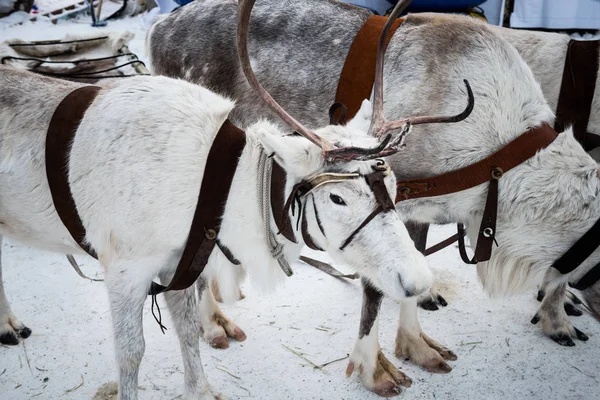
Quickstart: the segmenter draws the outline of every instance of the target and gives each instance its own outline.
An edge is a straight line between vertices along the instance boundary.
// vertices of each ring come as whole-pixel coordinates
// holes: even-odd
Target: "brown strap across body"
[[[336,95],[336,102],[340,102],[347,107],[348,113],[345,119],[349,120],[353,118],[359,110],[363,101],[370,98],[375,78],[376,61],[378,42],[381,33],[388,17],[374,15],[368,18],[356,36],[351,46],[343,67],[339,80]],[[392,26],[388,39],[389,41],[404,19],[397,19]]]
[[[564,131],[565,125],[573,124],[574,137],[580,142],[586,151],[600,146],[600,136],[587,133],[588,125],[596,84],[599,65],[600,49],[600,40],[570,40],[568,47],[564,67],[560,92],[556,113],[555,128],[558,132]]]
[[[226,120],[218,131],[208,155],[195,212],[186,244],[172,281],[166,287],[153,282],[148,295],[155,295],[166,291],[187,289],[196,281],[206,266],[209,257],[216,244],[222,216],[239,159],[246,142],[245,133]],[[46,171],[54,205],[61,220],[79,246],[93,257],[98,258],[95,252],[85,241],[86,232],[78,213],[68,182],[68,161],[72,143],[79,125],[86,111],[101,88],[94,86],[86,86],[77,89],[67,95],[55,110],[48,129],[46,141]]]
[[[482,220],[479,230],[474,258],[467,257],[464,241],[465,232],[462,224],[458,224],[458,233],[449,238],[433,246],[425,251],[426,255],[432,254],[448,246],[457,240],[459,241],[459,252],[464,263],[473,264],[484,261],[488,261],[491,257],[493,245],[495,241],[498,198],[498,184],[503,174],[534,156],[539,150],[543,149],[552,143],[559,134],[546,122],[541,125],[530,129],[491,155],[471,165],[433,177],[407,180],[397,182],[397,192],[396,203],[406,200],[427,197],[433,197],[462,191],[489,182],[489,186]]]
[[[52,117],[47,131],[45,155],[46,161],[46,173],[54,206],[61,220],[79,246],[93,257],[97,258],[95,251],[85,242],[85,230],[76,208],[70,189],[68,178],[68,162],[74,137],[80,123],[86,111],[98,94],[100,87],[96,86],[83,86],[69,93],[61,102],[56,109]]]
[[[470,259],[466,254],[464,242],[465,231],[463,226],[459,223],[457,234],[427,249],[425,255],[433,254],[458,240],[461,257],[464,261],[471,264],[490,259],[495,236],[497,213],[498,191],[498,182],[502,175],[533,156],[538,151],[548,146],[557,136],[557,132],[545,123],[540,126],[532,128],[493,154],[478,162],[463,168],[434,177],[401,181],[397,182],[397,192],[396,203],[411,199],[449,194],[464,190],[489,182],[488,192],[474,257]],[[374,80],[378,38],[387,18],[379,16],[371,16],[366,22],[356,36],[345,61],[339,81],[336,95],[337,109],[344,105],[348,108],[347,118],[351,119],[359,110],[363,100],[370,98]],[[403,20],[399,18],[394,24],[388,40],[390,39]],[[332,121],[336,120],[336,116],[330,115]]]

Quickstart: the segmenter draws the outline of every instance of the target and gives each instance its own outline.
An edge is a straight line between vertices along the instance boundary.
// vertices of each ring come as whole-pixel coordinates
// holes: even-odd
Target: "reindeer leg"
[[[143,307],[153,276],[148,274],[153,262],[150,258],[142,260],[130,261],[117,260],[108,267],[105,276],[105,283],[107,288],[113,327],[114,342],[119,374],[118,396],[119,400],[137,400],[138,376],[139,368],[145,349],[142,320],[143,314]]]
[[[31,330],[18,320],[13,314],[4,290],[2,275],[1,253],[2,247],[2,236],[0,236],[0,344],[9,345],[17,345],[19,342],[19,338],[25,339],[31,335]]]
[[[411,238],[415,243],[415,247],[422,253],[424,253],[427,245],[427,233],[428,235],[429,224],[419,223],[412,221],[407,221],[405,225]],[[417,302],[418,306],[426,310],[433,311],[439,310],[439,306],[445,307],[448,303],[433,285],[431,289],[417,297]]]
[[[579,316],[583,315],[583,311],[582,311],[575,305],[582,304],[581,300],[573,293],[567,290],[566,295],[564,299],[564,309],[568,316]],[[541,302],[545,295],[548,286],[554,277],[554,273],[551,269],[547,269],[544,279],[537,294],[537,300]]]
[[[384,356],[378,342],[378,315],[383,294],[371,286],[366,280],[362,279],[363,289],[363,305],[358,339],[351,354],[346,372],[347,376],[351,376],[354,370],[358,370],[361,381],[366,388],[383,397],[392,397],[401,393],[401,386],[409,387],[413,381],[405,375]]]
[[[214,278],[211,282],[211,289],[214,297],[217,302],[222,303],[223,299],[220,292],[218,281]],[[239,288],[238,296],[237,300],[241,300],[245,298],[245,294],[241,291],[241,288]]]
[[[240,342],[246,340],[246,335],[242,330],[223,314],[219,307],[211,289],[205,277],[201,276],[196,283],[200,302],[200,319],[203,332],[203,337],[213,348],[225,349],[229,347],[228,336]]]
[[[450,372],[453,369],[443,360],[448,360],[453,361],[457,359],[456,355],[450,350],[433,340],[423,333],[418,320],[416,299],[412,298],[408,298],[401,301],[401,305],[399,326],[396,339],[396,346],[395,353],[397,357],[409,359],[415,364],[420,366],[429,372],[444,373]]]
[[[201,325],[198,319],[199,305],[198,301],[194,292],[194,288],[189,288],[182,291],[171,291],[164,294],[166,302],[172,317],[179,340],[184,366],[184,399],[192,400],[207,399],[219,399],[221,397],[213,393],[204,373],[202,365],[198,341],[201,331]],[[168,284],[172,278],[172,274],[160,274],[160,278],[163,284]]]
[[[555,278],[557,273],[553,269],[549,269],[545,276],[542,286],[544,291],[542,302],[536,314],[531,321],[534,324],[541,321],[541,327],[544,334],[562,346],[574,346],[575,344],[572,338],[576,338],[582,341],[588,341],[588,336],[572,325],[568,318],[567,312],[564,305],[567,295],[566,283],[561,282],[557,284]]]

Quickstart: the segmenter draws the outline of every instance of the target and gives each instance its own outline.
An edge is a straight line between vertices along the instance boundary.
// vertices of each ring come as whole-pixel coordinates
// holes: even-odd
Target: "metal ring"
[[[488,227],[484,229],[482,233],[484,237],[488,238],[493,237],[494,233],[494,230],[492,228]]]
[[[205,229],[205,237],[210,240],[215,240],[217,236],[217,234],[215,230],[213,229]]]
[[[499,167],[494,167],[492,170],[491,175],[493,179],[498,180],[503,176],[503,170]]]
[[[402,187],[397,190],[397,193],[401,196],[406,197],[411,193],[411,189],[408,187]]]

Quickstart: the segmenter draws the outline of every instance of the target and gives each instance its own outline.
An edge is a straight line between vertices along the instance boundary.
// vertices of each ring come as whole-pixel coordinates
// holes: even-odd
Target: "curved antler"
[[[239,59],[244,73],[249,83],[266,104],[282,119],[282,121],[291,127],[300,134],[322,149],[326,152],[335,148],[331,143],[317,135],[312,131],[306,128],[283,109],[261,85],[255,75],[252,69],[248,53],[248,38],[249,22],[251,13],[255,0],[239,0],[239,6],[237,20],[237,34],[236,41]]]
[[[408,126],[421,124],[436,123],[452,123],[461,121],[468,117],[472,111],[474,106],[474,99],[472,90],[467,80],[463,80],[467,88],[468,100],[467,106],[463,112],[453,116],[420,116],[407,118],[395,121],[387,121],[384,115],[383,108],[383,84],[384,58],[388,43],[388,38],[390,30],[394,22],[407,7],[411,2],[411,0],[403,0],[398,2],[385,24],[379,38],[376,62],[376,73],[373,92],[373,108],[371,125],[369,131],[370,135],[381,139],[387,132]],[[393,141],[402,146],[405,137],[409,130],[405,128],[400,133],[401,139]]]
[[[388,37],[392,26],[394,22],[408,6],[412,0],[402,0],[397,3],[392,12],[389,16],[381,32],[379,39],[376,60],[375,77],[373,91],[373,108],[371,126],[369,131],[371,135],[377,128],[385,123],[385,119],[383,111],[383,83],[384,59],[388,43]]]

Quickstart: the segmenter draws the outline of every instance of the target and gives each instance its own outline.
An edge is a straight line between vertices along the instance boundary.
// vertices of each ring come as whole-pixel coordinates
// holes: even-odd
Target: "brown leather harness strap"
[[[245,133],[226,119],[218,132],[208,155],[196,208],[185,247],[173,278],[167,287],[157,284],[153,282],[148,295],[154,295],[171,290],[184,290],[195,282],[203,271],[216,244],[222,217],[238,162],[246,142]],[[75,241],[92,257],[97,258],[95,251],[85,242],[86,231],[78,214],[68,181],[68,161],[74,136],[85,112],[101,88],[94,86],[86,86],[77,89],[67,95],[55,110],[48,129],[46,141],[46,172],[54,205],[61,220]]]
[[[294,243],[297,243],[292,225],[291,224],[289,214],[285,208],[286,197],[285,196],[286,174],[284,169],[273,159],[271,175],[271,181],[270,198],[272,214],[278,230],[277,234],[282,234],[285,238]]]
[[[153,295],[167,291],[187,289],[196,281],[204,269],[215,246],[231,185],[238,163],[239,158],[246,144],[245,133],[226,119],[214,140],[207,159],[197,204],[186,245],[173,278],[167,287],[153,283],[149,294]]]
[[[429,255],[446,247],[458,239],[460,256],[465,263],[472,264],[489,260],[492,252],[492,246],[495,241],[498,199],[498,183],[503,174],[535,155],[540,150],[546,147],[554,141],[558,135],[546,122],[541,125],[529,130],[493,154],[478,162],[463,168],[430,178],[414,179],[397,182],[397,192],[396,203],[405,200],[426,197],[433,197],[458,192],[489,182],[488,193],[478,236],[474,257],[470,260],[466,254],[464,242],[464,228],[459,224],[458,233],[426,250],[424,254]]]
[[[347,107],[348,113],[345,119],[350,120],[356,115],[364,99],[370,98],[375,78],[375,71],[378,42],[381,32],[388,18],[374,15],[369,17],[356,36],[351,46],[343,67],[338,84],[336,95],[336,102],[341,103]],[[394,23],[389,33],[388,42],[396,30],[404,20],[398,18]]]
[[[46,173],[54,206],[61,220],[73,238],[81,248],[94,257],[96,257],[95,251],[85,242],[86,232],[79,215],[70,189],[68,171],[68,163],[73,140],[80,123],[86,111],[98,94],[100,87],[94,86],[83,86],[69,93],[61,102],[56,109],[52,117],[47,131],[45,156],[46,160]]]
[[[587,152],[600,145],[600,140],[593,135],[588,134],[587,130],[596,84],[599,65],[600,49],[600,40],[570,40],[566,55],[559,98],[556,112],[555,129],[559,132],[564,131],[565,125],[573,124],[574,137],[582,144]]]
[[[492,171],[496,168],[500,168],[504,174],[533,156],[540,150],[551,144],[558,135],[546,122],[538,127],[532,128],[509,143],[496,152],[478,162],[462,168],[429,178],[419,178],[397,182],[397,192],[396,203],[405,200],[426,197],[438,196],[457,192],[474,187],[492,180]]]

